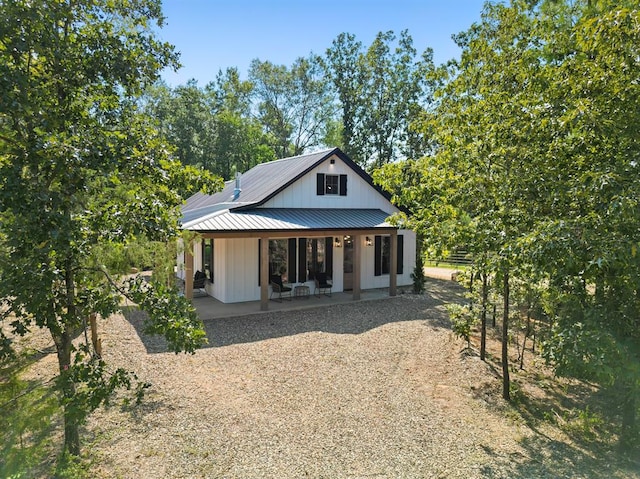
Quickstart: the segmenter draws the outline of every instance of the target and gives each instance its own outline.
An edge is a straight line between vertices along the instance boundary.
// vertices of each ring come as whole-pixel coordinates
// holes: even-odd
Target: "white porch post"
[[[389,296],[395,296],[397,292],[397,263],[398,265],[397,250],[397,230],[391,231],[390,240],[390,275]]]
[[[193,267],[194,263],[193,252],[193,242],[188,242],[185,246],[184,256],[185,258],[185,287],[184,294],[187,299],[193,299],[193,286],[194,276]]]
[[[353,238],[354,249],[353,258],[353,280],[352,284],[353,300],[359,300],[361,296],[361,265],[362,261],[361,257],[362,251],[362,236],[356,234]]]
[[[265,236],[261,237],[260,266],[260,280],[261,290],[260,294],[261,298],[261,302],[260,307],[261,311],[267,311],[269,300],[268,296],[269,278],[269,260],[268,256],[269,252],[269,238]]]

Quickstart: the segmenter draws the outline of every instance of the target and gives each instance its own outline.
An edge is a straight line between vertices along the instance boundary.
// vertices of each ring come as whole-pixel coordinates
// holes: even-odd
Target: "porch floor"
[[[313,308],[350,302],[354,302],[352,292],[335,292],[330,296],[322,295],[318,297],[313,295],[313,290],[309,297],[285,299],[281,302],[270,300],[268,304],[268,311],[260,311],[260,301],[252,301],[236,303],[223,303],[210,296],[197,296],[192,299],[192,304],[196,308],[199,318],[203,320],[242,316],[267,312],[296,310]],[[382,289],[362,290],[359,301],[373,300],[388,297],[388,288],[380,288]],[[402,288],[398,287],[398,294],[401,294]]]

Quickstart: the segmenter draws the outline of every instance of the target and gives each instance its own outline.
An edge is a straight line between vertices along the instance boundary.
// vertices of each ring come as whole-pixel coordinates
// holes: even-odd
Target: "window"
[[[375,252],[374,275],[379,276],[389,274],[391,269],[391,240],[390,236],[375,236]],[[397,235],[397,274],[403,274],[403,256],[404,246],[403,235]]]
[[[214,239],[208,238],[210,239],[203,239],[202,241],[201,262],[203,271],[210,282],[214,283],[213,262],[214,255],[213,253],[214,243]]]
[[[321,272],[327,272],[326,265],[326,242],[325,238],[307,238],[306,251],[307,277],[310,279],[315,279],[315,274]]]
[[[338,175],[325,175],[325,193],[328,195],[337,195],[339,192],[339,179]]]
[[[317,175],[317,195],[320,196],[329,195],[334,196],[332,195],[347,196],[347,175],[343,174],[339,175],[319,173]]]
[[[284,283],[288,278],[287,274],[288,270],[288,239],[277,239],[275,240],[269,240],[269,275],[281,275]]]

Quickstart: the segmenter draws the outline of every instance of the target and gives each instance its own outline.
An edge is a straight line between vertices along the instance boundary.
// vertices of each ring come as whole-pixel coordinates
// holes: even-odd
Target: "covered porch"
[[[280,230],[266,232],[246,231],[198,231],[201,241],[219,239],[234,240],[258,239],[259,284],[260,300],[226,303],[216,300],[210,296],[202,298],[217,302],[222,309],[229,307],[231,312],[246,309],[252,313],[256,302],[259,306],[259,311],[276,310],[283,308],[305,307],[305,302],[321,304],[318,300],[331,299],[324,296],[318,298],[313,295],[313,286],[309,298],[294,298],[290,301],[287,299],[281,302],[270,301],[271,292],[270,279],[270,260],[269,241],[275,239],[303,237],[307,239],[313,238],[318,239],[325,238],[329,240],[335,238],[337,244],[343,238],[349,238],[353,251],[351,264],[352,272],[349,288],[340,280],[336,282],[341,285],[332,292],[337,301],[356,301],[362,299],[364,290],[369,295],[370,288],[363,290],[361,283],[362,275],[363,249],[372,246],[372,238],[381,235],[388,235],[389,249],[388,285],[384,289],[386,295],[394,297],[397,293],[398,245],[398,230],[385,224],[371,229],[338,229],[312,230],[308,228]],[[197,244],[193,244],[185,248],[184,259],[184,269],[185,297],[194,300],[194,304],[201,303],[200,298],[193,298],[194,286],[194,251],[197,251]],[[379,287],[372,291],[380,291]]]
[[[224,303],[210,296],[201,295],[193,298],[192,303],[196,310],[200,319],[205,320],[245,316],[264,312],[260,301],[251,301],[236,303]],[[312,295],[307,298],[300,298],[294,297],[290,300],[283,300],[282,302],[270,301],[268,307],[269,312],[281,312],[318,308],[353,302],[353,294],[349,292],[338,292],[328,296],[323,295],[319,297]],[[359,301],[365,301],[381,299],[389,297],[388,287],[362,291]]]

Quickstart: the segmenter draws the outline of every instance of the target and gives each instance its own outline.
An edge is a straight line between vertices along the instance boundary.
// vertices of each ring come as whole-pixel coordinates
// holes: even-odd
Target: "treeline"
[[[231,178],[235,171],[243,172],[260,163],[278,158],[302,154],[312,148],[338,146],[363,167],[371,169],[402,158],[421,156],[427,150],[423,137],[410,129],[410,125],[430,105],[431,89],[427,73],[433,69],[432,53],[429,48],[419,56],[407,31],[397,36],[391,31],[379,33],[370,46],[366,47],[351,34],[339,34],[324,56],[313,54],[297,59],[290,67],[256,59],[251,63],[246,80],[235,67],[219,71],[215,80],[202,87],[194,79],[173,89],[161,82],[148,89],[142,101],[144,111],[156,120],[161,131],[176,148],[176,155],[185,164],[201,167],[226,179]]]
[[[612,408],[600,412],[609,421],[620,424],[619,435],[624,446],[640,445],[637,418],[640,406],[640,109],[640,11],[636,2],[542,0],[485,5],[481,20],[456,38],[462,50],[461,60],[434,71],[438,102],[418,128],[424,137],[434,139],[435,151],[420,159],[389,164],[377,173],[378,180],[394,193],[397,202],[413,211],[407,222],[423,235],[434,253],[464,249],[474,256],[474,306],[454,315],[464,331],[464,321],[480,323],[482,355],[484,351],[488,314],[495,304],[501,317],[503,397],[512,398],[510,351],[514,320],[527,331],[535,318],[545,325],[541,352],[559,375],[583,379],[598,385],[611,399]]]

